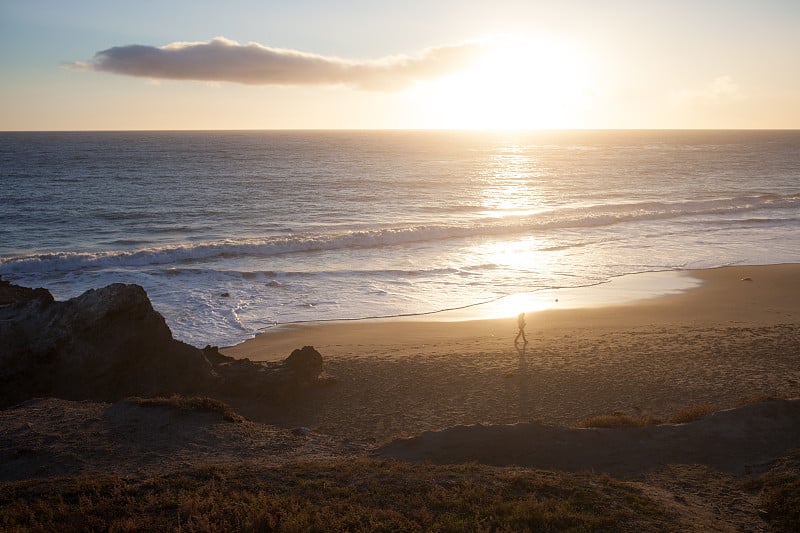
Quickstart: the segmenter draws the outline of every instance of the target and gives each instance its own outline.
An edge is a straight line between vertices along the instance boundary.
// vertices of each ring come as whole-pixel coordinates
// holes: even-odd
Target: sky
[[[122,1],[0,0],[0,130],[380,129],[607,129],[714,128],[800,129],[800,0],[567,0],[557,1],[349,0],[221,1],[216,0]]]

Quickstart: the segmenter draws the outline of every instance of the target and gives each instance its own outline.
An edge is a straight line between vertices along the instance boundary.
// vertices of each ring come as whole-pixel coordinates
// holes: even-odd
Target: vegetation
[[[742,481],[741,485],[744,490],[760,493],[759,512],[769,525],[771,531],[800,531],[800,448],[792,452],[786,457],[780,460],[773,470],[758,478],[749,478]]]
[[[17,481],[0,484],[0,530],[7,531],[220,531],[519,531],[634,531],[663,528],[671,519],[665,511],[637,489],[604,475],[572,474],[471,465],[439,466],[363,460],[334,463],[306,463],[277,468],[212,466],[191,472],[141,480],[109,476]]]
[[[599,415],[588,418],[578,425],[579,427],[588,428],[611,428],[634,427],[642,427],[662,424],[661,420],[648,415],[634,417],[618,412],[607,415]]]
[[[714,404],[704,403],[687,407],[676,413],[670,418],[670,422],[674,424],[679,424],[692,422],[701,419],[718,410],[718,409]]]
[[[590,417],[578,424],[578,427],[587,428],[609,428],[642,427],[662,424],[663,421],[650,415],[641,415],[633,416],[620,412],[616,412],[609,414],[603,414]],[[675,424],[687,423],[700,420],[719,409],[714,405],[705,403],[687,407],[679,411],[670,417],[669,422]]]
[[[675,531],[677,517],[634,485],[601,474],[556,472],[475,464],[445,466],[364,459],[332,462],[312,462],[273,467],[245,464],[234,466],[210,465],[183,472],[172,472],[153,477],[126,477],[107,475],[0,482],[0,531],[170,531],[193,532],[216,531],[355,531]],[[759,510],[770,531],[800,531],[800,450],[784,459],[784,463],[763,476],[740,481],[742,488],[760,495]],[[181,410],[209,412],[236,420],[242,419],[225,404],[211,398],[174,396],[150,399],[131,398],[125,401],[146,407],[157,406]],[[616,413],[587,419],[583,427],[634,427],[661,423],[649,416],[634,417]],[[713,411],[713,406],[704,403],[679,412],[670,420],[692,421]]]
[[[764,482],[761,499],[762,509],[766,519],[775,530],[784,531],[800,531],[800,475],[796,473],[782,475],[768,476]]]
[[[221,401],[213,398],[202,396],[191,396],[173,395],[169,397],[142,398],[136,397],[132,397],[125,400],[128,403],[134,404],[143,407],[164,407],[184,411],[192,411],[214,413],[221,415],[224,420],[232,422],[238,422],[244,419],[233,408]]]
[[[662,420],[649,415],[641,415],[633,416],[620,412],[615,412],[611,414],[603,414],[590,417],[578,424],[578,427],[587,428],[608,428],[641,427],[663,424]],[[699,420],[719,410],[718,406],[708,403],[702,403],[684,408],[672,415],[669,419],[669,423],[678,424],[687,423]],[[741,407],[753,404],[780,399],[785,399],[786,395],[775,395],[757,394],[742,399],[735,403],[735,407]]]

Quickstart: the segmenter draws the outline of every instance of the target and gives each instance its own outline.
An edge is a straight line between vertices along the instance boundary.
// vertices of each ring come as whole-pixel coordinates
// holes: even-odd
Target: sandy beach
[[[527,318],[528,346],[515,347],[513,341],[517,331],[515,313],[506,319],[455,321],[384,320],[290,326],[224,350],[227,355],[255,360],[280,359],[301,345],[314,345],[322,354],[332,383],[289,406],[275,408],[250,405],[239,406],[244,415],[288,427],[304,426],[338,436],[376,441],[464,424],[499,424],[533,421],[573,426],[591,416],[616,412],[667,419],[676,412],[691,405],[710,404],[724,410],[756,396],[797,397],[800,389],[800,264],[763,266],[740,266],[684,272],[703,283],[685,292],[607,307],[529,312]]]
[[[280,360],[297,347],[313,344],[323,354],[324,374],[314,385],[271,400],[256,393],[218,398],[132,398],[112,403],[37,397],[0,411],[0,505],[8,506],[10,523],[31,524],[31,506],[59,506],[50,523],[84,524],[85,515],[115,521],[138,517],[150,526],[154,512],[165,525],[175,520],[176,511],[163,502],[171,487],[181,491],[180,519],[223,522],[240,511],[240,497],[254,523],[272,523],[288,513],[314,524],[314,506],[322,498],[327,509],[351,508],[377,516],[387,507],[413,517],[422,500],[431,507],[413,522],[423,529],[443,518],[442,501],[466,516],[491,516],[501,521],[511,502],[518,502],[526,521],[540,516],[557,531],[568,518],[596,530],[785,531],[796,527],[800,377],[800,264],[752,267],[731,267],[683,273],[702,282],[684,292],[619,305],[527,312],[528,345],[514,346],[517,319],[442,321],[389,320],[297,326],[266,334],[224,351],[231,356],[261,360]],[[581,429],[586,418],[618,412],[635,420],[650,417],[649,424],[610,429]],[[349,513],[319,517],[327,529],[337,519],[335,530],[352,530]],[[703,415],[679,423],[672,416],[688,407],[702,407]],[[481,491],[474,509],[461,507],[461,491]],[[99,507],[75,514],[63,495]],[[531,504],[544,498],[564,506],[554,513]],[[219,493],[200,501],[209,481]],[[269,495],[287,494],[286,510]],[[279,506],[265,511],[262,497]],[[431,486],[428,496],[418,494],[425,483]],[[360,487],[367,479],[373,485],[364,493]],[[210,512],[207,501],[221,502]]]

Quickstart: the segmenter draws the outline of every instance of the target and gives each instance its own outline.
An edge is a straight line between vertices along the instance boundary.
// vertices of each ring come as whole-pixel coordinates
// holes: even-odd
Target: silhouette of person
[[[528,343],[524,330],[526,325],[525,317],[525,313],[520,313],[518,317],[518,326],[519,330],[514,340],[515,345],[517,344],[520,337],[522,337],[524,344]]]

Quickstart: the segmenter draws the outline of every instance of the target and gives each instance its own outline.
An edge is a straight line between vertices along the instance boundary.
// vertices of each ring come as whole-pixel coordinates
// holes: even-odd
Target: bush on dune
[[[181,411],[190,411],[214,413],[221,415],[224,420],[232,422],[238,422],[243,420],[243,417],[235,412],[232,407],[219,400],[204,396],[193,396],[173,395],[169,397],[162,397],[146,398],[132,397],[125,400],[127,403],[144,407],[157,407],[173,409]]]
[[[718,410],[717,406],[709,403],[704,403],[695,405],[683,409],[674,414],[670,419],[670,423],[679,424],[688,423],[699,420]]]
[[[662,421],[649,415],[635,417],[616,412],[609,415],[599,415],[588,418],[579,424],[579,427],[586,428],[612,428],[635,427],[642,427],[656,425],[660,425]]]

